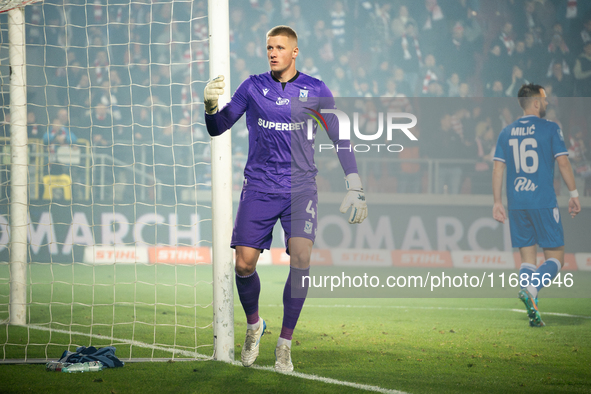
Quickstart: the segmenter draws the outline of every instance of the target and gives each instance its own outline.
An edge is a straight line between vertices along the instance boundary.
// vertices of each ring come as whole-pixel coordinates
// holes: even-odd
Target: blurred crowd
[[[372,172],[368,187],[385,191],[414,192],[437,191],[451,193],[489,193],[492,150],[502,127],[520,115],[515,98],[521,84],[532,82],[544,85],[551,105],[548,117],[560,122],[580,181],[584,183],[587,175],[590,115],[584,106],[591,94],[591,0],[367,0],[230,0],[231,91],[250,75],[267,71],[265,34],[273,25],[290,24],[299,34],[298,70],[324,80],[336,97],[390,98],[409,112],[422,110],[418,128],[420,144],[404,150],[391,168]],[[97,0],[83,4],[69,0],[49,0],[26,7],[27,59],[34,71],[43,71],[43,83],[29,83],[30,137],[50,140],[51,134],[60,130],[70,136],[60,141],[88,141],[95,153],[116,158],[117,163],[138,165],[165,183],[206,187],[211,182],[207,166],[193,167],[209,160],[209,138],[203,124],[202,89],[209,78],[207,1]],[[248,147],[248,134],[243,121],[235,125],[233,137],[235,184],[239,187]],[[419,160],[474,160],[470,163],[442,164],[435,184],[427,185],[427,165]],[[456,97],[464,108],[425,110],[424,99]],[[320,189],[342,188],[323,181],[321,166]],[[501,105],[491,105],[488,98],[503,100]]]
[[[419,147],[408,143],[393,165],[383,166],[372,165],[367,173],[369,190],[389,192],[491,193],[490,178],[494,148],[499,131],[521,114],[515,98],[521,85],[531,82],[543,85],[551,103],[548,117],[563,124],[566,140],[581,189],[585,189],[586,176],[591,168],[586,157],[591,119],[585,110],[591,101],[572,97],[591,97],[591,2],[562,0],[430,0],[356,1],[338,0],[322,2],[253,0],[231,9],[233,71],[232,76],[233,90],[249,75],[265,70],[264,32],[276,24],[283,23],[294,27],[299,35],[299,69],[325,81],[336,97],[397,98],[381,105],[385,112],[390,106],[421,115],[416,132],[421,134]],[[339,190],[338,176],[326,175],[320,162],[319,186],[325,190]],[[465,100],[452,101],[450,112],[441,111],[443,101],[433,102],[426,98],[455,97]],[[428,159],[442,160],[437,173],[428,174]],[[237,147],[241,155],[246,148],[246,133],[242,132],[244,145]],[[368,132],[375,132],[377,125],[368,126]],[[366,110],[366,117],[372,118],[371,108]],[[557,182],[557,192],[565,189]],[[337,168],[329,162],[327,168]],[[474,163],[460,163],[472,159]]]

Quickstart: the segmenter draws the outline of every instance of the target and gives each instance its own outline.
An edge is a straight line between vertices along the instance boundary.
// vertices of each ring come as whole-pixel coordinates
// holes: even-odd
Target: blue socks
[[[533,264],[527,263],[522,263],[520,267],[519,274],[519,282],[522,290],[528,286],[523,286],[520,284],[525,283],[530,283],[531,281],[532,275],[536,270],[537,267]]]
[[[561,269],[561,265],[559,261],[554,258],[550,258],[540,265],[535,272],[537,275],[530,277],[530,285],[526,288],[535,299],[537,296],[539,291],[544,287],[543,282],[548,283],[548,280],[552,281],[556,276]],[[534,287],[532,282],[539,285]],[[539,279],[539,283],[535,279]]]

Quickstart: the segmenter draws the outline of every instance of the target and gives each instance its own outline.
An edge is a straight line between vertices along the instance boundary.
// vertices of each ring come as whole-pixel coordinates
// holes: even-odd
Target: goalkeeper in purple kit
[[[244,181],[230,246],[236,249],[236,286],[247,320],[246,337],[240,358],[244,366],[252,366],[259,353],[259,343],[267,325],[259,315],[260,282],[256,269],[260,252],[271,247],[273,227],[279,219],[285,233],[286,250],[290,256],[290,271],[283,293],[284,314],[281,331],[275,351],[275,370],[282,372],[293,372],[291,357],[291,338],[307,294],[307,288],[302,286],[302,277],[309,275],[310,258],[317,227],[317,191],[315,178],[318,171],[314,163],[314,141],[309,139],[304,127],[306,116],[303,109],[335,109],[333,95],[323,82],[297,71],[295,63],[299,51],[296,32],[288,26],[278,26],[267,32],[267,55],[271,72],[250,76],[237,89],[228,105],[218,109],[218,100],[225,86],[222,75],[208,83],[204,91],[205,117],[208,132],[213,137],[225,133],[245,112],[249,138],[249,151],[244,173]],[[337,154],[345,175],[347,193],[340,210],[344,213],[352,206],[349,223],[361,223],[367,216],[367,207],[354,155],[348,140],[338,140],[338,120],[334,114],[326,114],[327,132],[334,144],[339,147]]]

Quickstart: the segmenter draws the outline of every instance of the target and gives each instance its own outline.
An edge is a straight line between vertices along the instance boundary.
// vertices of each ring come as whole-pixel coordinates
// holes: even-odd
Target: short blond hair
[[[281,25],[274,27],[267,32],[266,36],[267,40],[269,37],[282,36],[288,36],[286,37],[291,38],[295,39],[297,45],[297,43],[298,39],[296,31],[292,28],[288,26],[284,25]]]

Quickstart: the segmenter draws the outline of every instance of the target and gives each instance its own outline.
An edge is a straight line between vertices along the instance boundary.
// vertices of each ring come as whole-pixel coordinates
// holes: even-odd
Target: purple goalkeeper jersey
[[[311,108],[319,113],[321,109],[335,109],[335,104],[332,94],[324,82],[299,72],[288,82],[283,84],[272,77],[271,72],[250,76],[237,89],[229,103],[213,115],[205,115],[207,130],[211,136],[217,136],[229,129],[246,112],[246,123],[249,134],[249,151],[244,173],[244,188],[269,193],[287,193],[316,188],[315,178],[318,172],[314,162],[314,139],[308,140],[307,122]],[[338,140],[338,121],[334,114],[322,114],[328,126],[328,135],[338,149],[338,156],[345,175],[358,172],[353,151],[350,148],[350,140]]]

